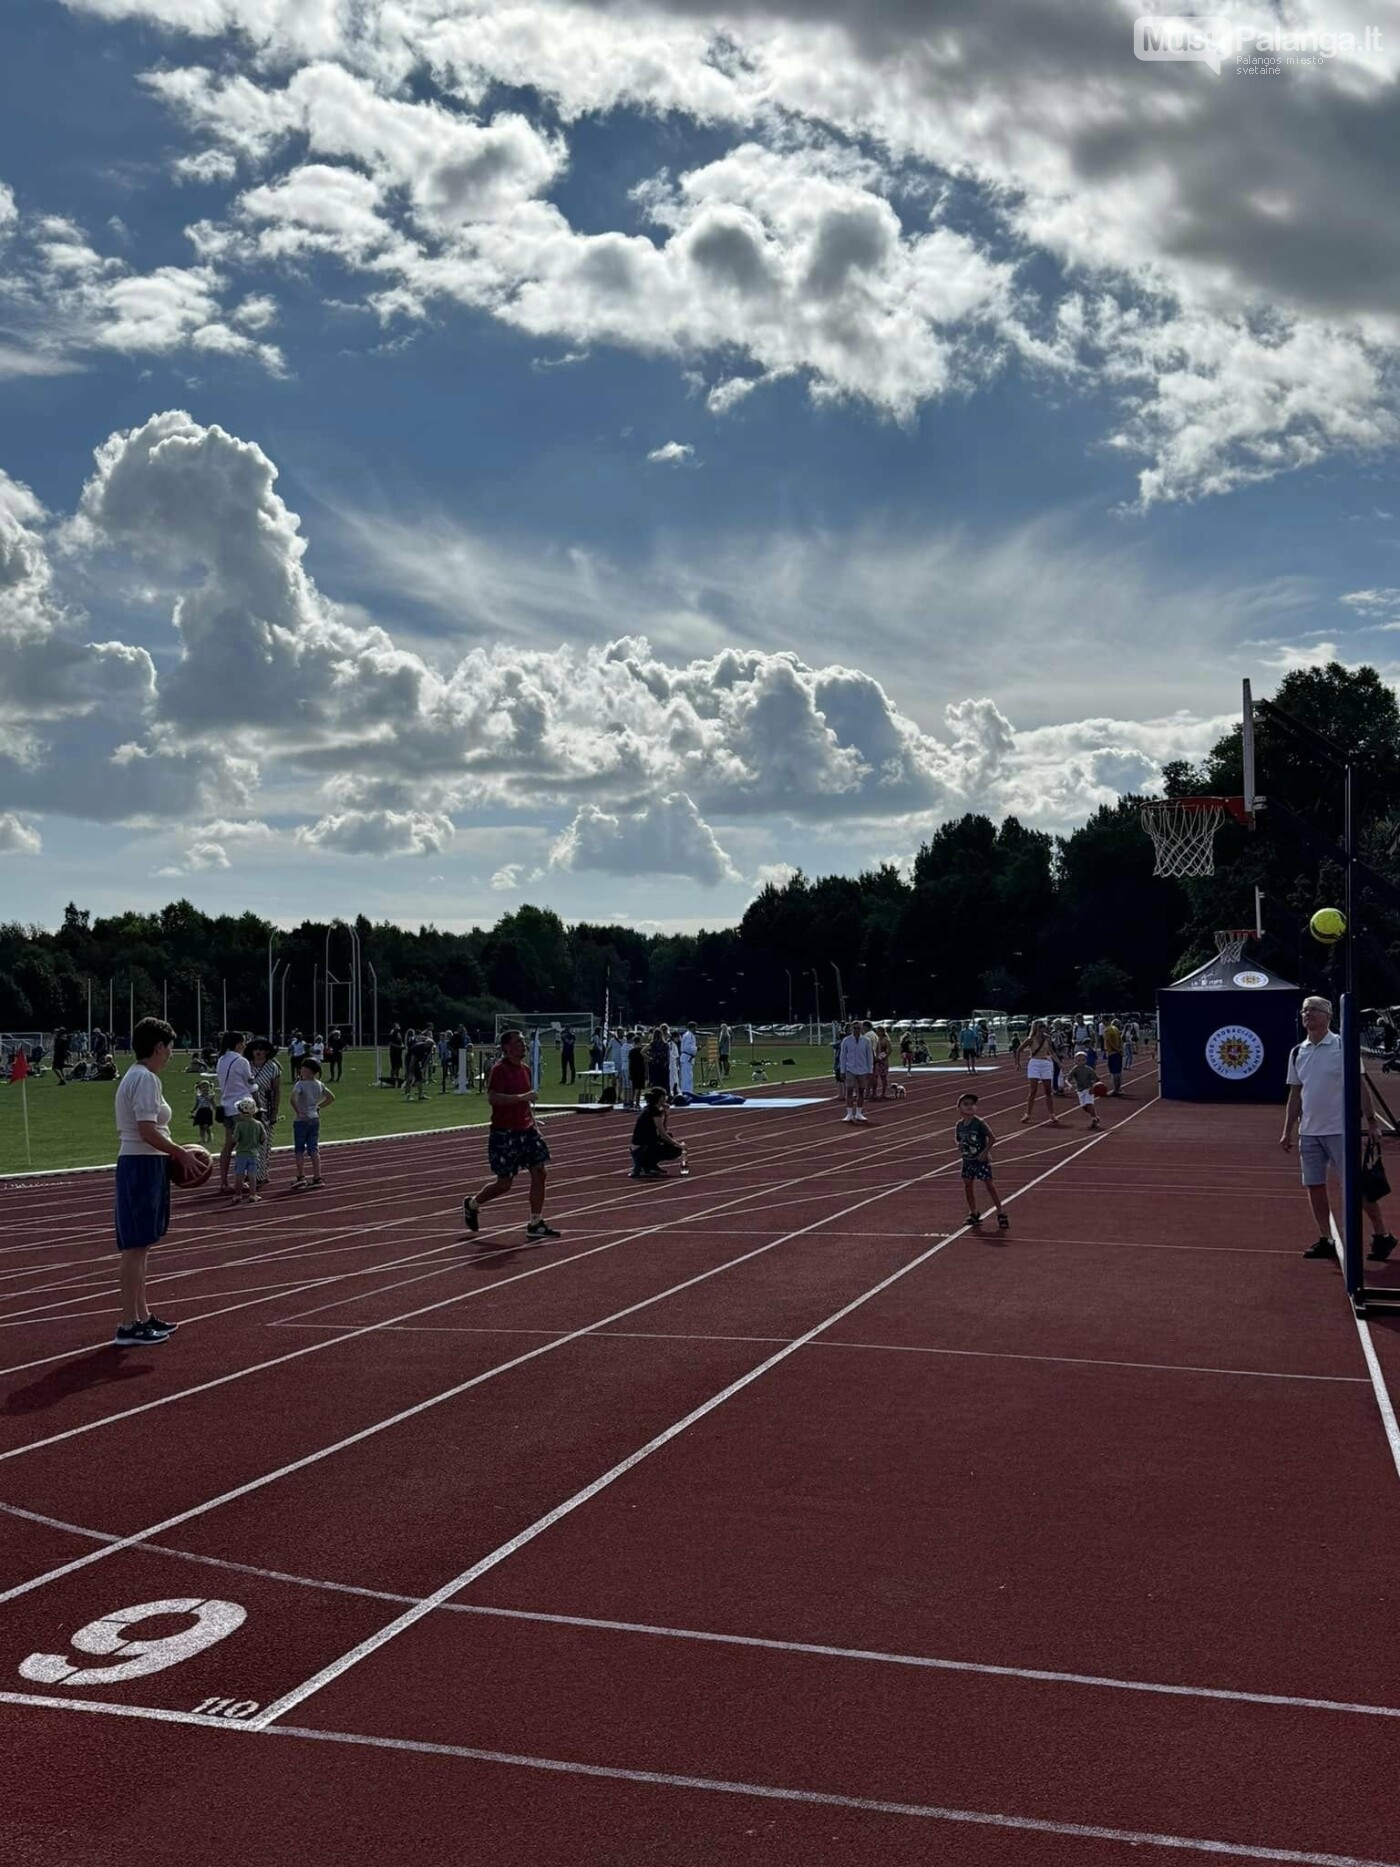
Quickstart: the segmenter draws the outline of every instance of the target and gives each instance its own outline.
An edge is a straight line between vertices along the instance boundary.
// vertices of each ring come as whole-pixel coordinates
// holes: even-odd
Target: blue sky
[[[886,37],[882,6],[704,7],[378,0],[21,0],[6,11],[0,114],[0,887],[6,913],[50,923],[72,895],[103,910],[185,892],[204,905],[477,923],[528,897],[566,914],[686,927],[735,920],[765,878],[906,859],[939,821],[973,807],[1063,832],[1121,789],[1152,787],[1163,759],[1203,752],[1237,704],[1238,686],[1333,653],[1387,669],[1400,608],[1394,386],[1389,52],[1263,80],[1134,62],[1123,8],[1090,0],[1071,46],[1049,48],[1030,0],[999,0],[969,23],[933,0],[902,7]],[[1351,241],[1358,284],[1337,283]]]

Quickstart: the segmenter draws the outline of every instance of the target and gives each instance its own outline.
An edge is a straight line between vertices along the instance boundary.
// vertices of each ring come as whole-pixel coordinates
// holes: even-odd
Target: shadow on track
[[[152,1372],[152,1362],[133,1359],[131,1350],[108,1345],[81,1358],[52,1369],[27,1386],[15,1389],[5,1399],[4,1412],[12,1416],[44,1410],[88,1389],[142,1377]]]

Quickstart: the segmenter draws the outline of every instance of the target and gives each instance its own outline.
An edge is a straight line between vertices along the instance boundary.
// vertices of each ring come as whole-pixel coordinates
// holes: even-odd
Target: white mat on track
[[[676,1113],[703,1112],[731,1114],[747,1109],[791,1109],[817,1105],[834,1099],[830,1096],[752,1096],[742,1103],[714,1104],[700,1102],[673,1106]],[[536,1112],[542,1114],[573,1113],[615,1113],[635,1116],[637,1111],[623,1109],[620,1104],[536,1104]]]

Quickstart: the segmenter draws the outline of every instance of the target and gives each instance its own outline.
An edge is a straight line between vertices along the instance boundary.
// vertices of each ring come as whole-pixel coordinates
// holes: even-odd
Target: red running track
[[[1302,1261],[1309,1220],[1271,1110],[1232,1112],[1158,1103],[1140,1076],[1102,1134],[1018,1122],[1025,1085],[1004,1066],[977,1085],[995,1127],[1011,1232],[968,1232],[950,1132],[958,1078],[923,1077],[861,1130],[841,1123],[830,1100],[801,1110],[686,1112],[696,1173],[658,1186],[627,1181],[621,1117],[584,1113],[551,1122],[553,1246],[524,1250],[518,1203],[477,1243],[462,1235],[459,1198],[481,1175],[479,1132],[338,1149],[325,1195],[233,1213],[208,1196],[185,1197],[153,1266],[155,1308],[186,1325],[163,1349],[115,1351],[105,1175],[6,1185],[0,1196],[0,1358],[7,1394],[0,1462],[0,1708],[12,1784],[0,1812],[0,1859],[26,1863],[183,1862],[701,1864],[923,1861],[998,1867],[1206,1858],[1398,1867],[1395,1556],[1400,1546],[1400,1447],[1386,1389],[1400,1383],[1400,1331],[1353,1322],[1335,1267]]]

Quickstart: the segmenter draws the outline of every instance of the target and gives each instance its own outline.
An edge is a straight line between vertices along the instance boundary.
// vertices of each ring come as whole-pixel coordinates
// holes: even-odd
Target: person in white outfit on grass
[[[694,1095],[694,1069],[699,1047],[696,1026],[692,1021],[680,1038],[679,1051],[679,1064],[680,1092],[686,1095]]]
[[[839,1053],[839,1066],[845,1088],[847,1108],[844,1121],[863,1123],[867,1120],[864,1110],[868,1084],[874,1067],[873,1046],[862,1022],[855,1019],[841,1042]]]

